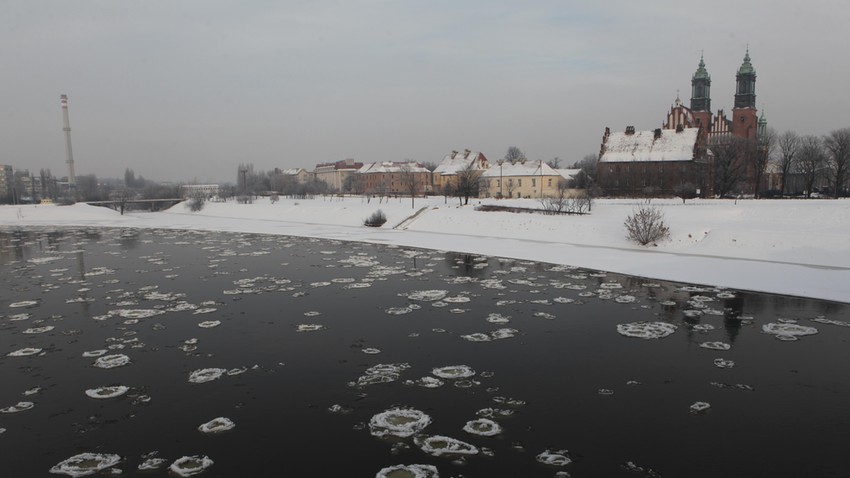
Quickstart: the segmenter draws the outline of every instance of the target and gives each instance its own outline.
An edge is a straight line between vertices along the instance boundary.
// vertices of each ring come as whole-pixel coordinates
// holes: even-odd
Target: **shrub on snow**
[[[364,226],[375,227],[379,227],[386,223],[387,219],[385,215],[382,210],[378,209],[378,210],[371,214],[364,222]]]
[[[659,208],[647,205],[642,206],[627,217],[624,224],[627,230],[627,238],[643,245],[656,242],[669,237],[669,229],[664,220],[663,212]]]

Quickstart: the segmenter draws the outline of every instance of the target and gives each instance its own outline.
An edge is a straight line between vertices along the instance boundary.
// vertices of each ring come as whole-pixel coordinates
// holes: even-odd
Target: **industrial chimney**
[[[73,189],[76,185],[74,169],[74,164],[72,152],[71,138],[70,131],[71,131],[69,119],[68,104],[68,100],[67,95],[63,94],[60,96],[61,102],[61,106],[63,118],[63,130],[65,134],[66,150],[66,162],[68,166],[68,181],[69,189]]]

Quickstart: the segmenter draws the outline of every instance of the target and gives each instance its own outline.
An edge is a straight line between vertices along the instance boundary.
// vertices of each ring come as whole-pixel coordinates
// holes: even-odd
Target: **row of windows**
[[[531,178],[531,186],[536,188],[536,178]],[[552,187],[552,178],[547,178],[547,186]],[[518,177],[517,182],[517,186],[522,187],[522,179]],[[513,186],[513,178],[509,178],[507,184],[509,186]],[[495,184],[496,188],[501,186],[500,181],[502,180],[496,179]],[[493,187],[493,180],[489,180],[487,183],[488,187]]]

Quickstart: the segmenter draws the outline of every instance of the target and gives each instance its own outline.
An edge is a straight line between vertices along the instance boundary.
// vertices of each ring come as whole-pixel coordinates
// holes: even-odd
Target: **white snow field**
[[[471,199],[468,206],[459,207],[457,199],[438,197],[423,199],[398,198],[380,202],[376,199],[318,197],[314,199],[280,199],[276,204],[263,197],[250,204],[207,202],[203,210],[192,214],[182,203],[159,213],[134,212],[123,215],[107,208],[80,204],[71,206],[43,205],[0,206],[0,226],[91,226],[180,229],[276,234],[357,241],[479,254],[576,266],[649,278],[838,301],[850,304],[850,200],[699,200],[655,199],[651,204],[662,208],[671,232],[670,239],[653,246],[639,246],[625,238],[624,219],[644,202],[638,200],[604,199],[595,201],[591,214],[570,216],[476,211],[474,207],[484,203],[538,209],[541,202],[531,199],[517,200]],[[379,228],[363,227],[363,220],[379,208],[386,214],[388,222]]]

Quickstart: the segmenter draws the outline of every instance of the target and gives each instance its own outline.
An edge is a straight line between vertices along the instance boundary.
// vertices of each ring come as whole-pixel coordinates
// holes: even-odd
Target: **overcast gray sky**
[[[409,159],[436,162],[453,149],[471,148],[493,160],[503,156],[509,146],[518,145],[531,160],[560,157],[565,165],[597,151],[605,127],[659,128],[678,92],[686,104],[701,51],[712,79],[712,109],[732,109],[735,75],[748,46],[757,75],[757,102],[773,128],[819,135],[850,124],[850,60],[850,8],[843,0],[763,1],[715,0],[711,2],[651,1],[464,1],[454,0],[236,1],[202,0],[172,1],[5,0],[0,3],[0,86],[0,163],[34,171],[49,167],[57,176],[66,174],[59,95],[68,94],[76,173],[120,178],[128,167],[149,180],[235,182],[238,163],[252,163],[256,169],[303,167],[348,158],[366,162]]]

